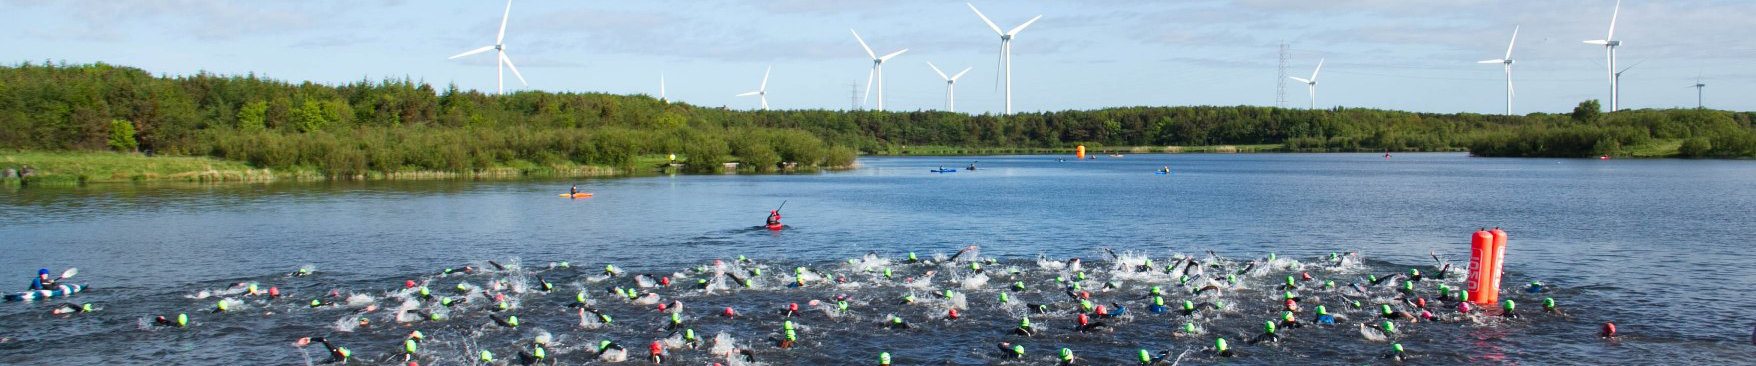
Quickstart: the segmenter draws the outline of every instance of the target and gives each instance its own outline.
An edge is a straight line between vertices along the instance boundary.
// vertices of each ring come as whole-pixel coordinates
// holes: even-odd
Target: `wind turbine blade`
[[[908,49],[903,49],[877,58],[882,61],[886,61],[892,58],[904,53],[908,51]]]
[[[1318,76],[1326,59],[1321,59],[1319,64],[1314,71],[1310,80],[1314,81],[1318,79]]]
[[[1505,60],[1501,59],[1497,59],[1493,60],[1488,60],[1478,61],[1478,63],[1483,64],[1503,64]]]
[[[852,28],[850,31],[863,48],[870,58],[877,59],[878,57],[875,53]]]
[[[484,46],[484,47],[468,51],[450,57],[447,59],[455,59],[476,54],[493,50],[495,46],[489,45],[491,46]]]
[[[1002,76],[1005,71],[1005,66],[1006,54],[1008,50],[1007,45],[1009,41],[1003,39],[997,62],[995,78],[994,90],[999,91],[1000,81]]]
[[[1515,45],[1520,26],[1515,26],[1515,30],[1511,40],[1508,47],[1504,60],[1508,60],[1512,59],[1512,54],[1514,45]]]
[[[984,15],[975,7],[970,2],[965,4],[988,26],[998,35],[1004,36],[1005,34],[999,27],[988,18]]]
[[[1583,42],[1583,43],[1596,45],[1607,45],[1609,41],[1601,40],[1588,40]]]
[[[750,92],[743,93],[735,95],[738,97],[741,97],[757,95],[759,92],[755,91]]]
[[[1034,17],[1026,22],[1014,28],[1006,33],[1008,35],[1015,35],[1035,22],[1040,19],[1043,15],[1039,15]]]
[[[1302,78],[1294,77],[1289,76],[1289,78],[1306,84],[1310,84],[1311,82],[1310,80]]]
[[[933,64],[929,61],[925,63],[927,63],[930,67],[934,71],[940,76],[944,79],[948,81],[952,79],[949,77]]]
[[[965,74],[973,69],[973,67],[967,67],[964,70],[956,74],[949,79],[953,81],[954,81],[960,78]]]
[[[759,91],[766,91],[766,85],[769,79],[770,74],[772,70],[772,66],[769,66],[765,72],[763,80],[760,86]]]
[[[862,105],[868,100],[870,99],[870,96],[873,85],[874,78],[877,68],[875,67],[869,71],[868,77],[868,81],[866,84],[866,89],[862,95],[862,99],[861,101]]]
[[[510,58],[506,56],[504,52],[499,54],[500,58],[520,81],[522,85],[529,86],[525,79],[510,59]]]
[[[1608,41],[1614,40],[1613,34],[1614,36],[1615,26],[1616,22],[1619,15],[1619,10],[1620,0],[1618,0],[1616,4],[1612,16],[1612,20],[1609,29],[1608,34],[1604,40]]]
[[[512,0],[508,0],[507,5],[503,14],[503,18],[496,40],[496,45],[503,44],[506,26],[509,19],[510,7],[512,4]]]

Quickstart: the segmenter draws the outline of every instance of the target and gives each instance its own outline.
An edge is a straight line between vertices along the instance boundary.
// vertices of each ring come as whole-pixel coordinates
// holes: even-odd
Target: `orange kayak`
[[[588,198],[593,196],[593,193],[581,192],[580,193],[570,194],[560,194],[559,197],[566,198]]]

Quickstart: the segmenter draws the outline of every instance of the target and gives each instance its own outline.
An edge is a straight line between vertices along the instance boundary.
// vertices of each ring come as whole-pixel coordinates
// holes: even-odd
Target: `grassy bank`
[[[0,151],[0,169],[19,169],[28,165],[35,170],[28,182],[13,178],[4,180],[4,184],[59,185],[148,182],[190,182],[203,183],[297,181],[315,181],[338,178],[324,174],[316,168],[298,167],[287,169],[269,169],[255,168],[245,163],[206,157],[154,156],[125,153],[68,151]],[[462,172],[408,170],[391,172],[369,171],[345,178],[371,180],[476,179],[508,179],[532,177],[554,178],[612,176],[629,174],[624,170],[608,167],[572,164],[539,164],[516,161],[507,165]],[[656,165],[664,158],[644,157],[638,160]]]

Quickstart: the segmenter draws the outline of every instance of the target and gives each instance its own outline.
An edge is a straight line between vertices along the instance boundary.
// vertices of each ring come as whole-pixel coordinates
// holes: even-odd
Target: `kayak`
[[[940,173],[953,173],[958,171],[955,169],[934,169],[936,170],[931,170],[931,172]]]
[[[581,192],[580,193],[570,194],[560,194],[559,197],[566,198],[585,198],[592,197],[593,193]]]
[[[64,285],[54,290],[40,290],[26,291],[8,294],[3,297],[7,301],[30,301],[47,299],[57,297],[66,297],[80,292],[87,288],[86,285]]]
[[[766,225],[767,229],[773,231],[779,231],[783,229],[784,225],[780,224],[773,224],[769,225]]]
[[[1169,172],[1159,171],[1155,171],[1154,174],[1159,175],[1167,175],[1168,173]]]

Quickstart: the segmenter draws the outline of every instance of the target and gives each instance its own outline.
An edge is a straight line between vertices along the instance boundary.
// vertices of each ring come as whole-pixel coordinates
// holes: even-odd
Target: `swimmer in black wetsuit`
[[[313,342],[318,342],[327,348],[332,358],[322,363],[346,363],[351,356],[351,351],[344,347],[335,346],[324,337],[311,337],[299,339],[295,344],[298,347],[304,347]]]

